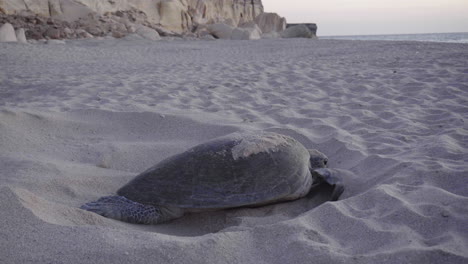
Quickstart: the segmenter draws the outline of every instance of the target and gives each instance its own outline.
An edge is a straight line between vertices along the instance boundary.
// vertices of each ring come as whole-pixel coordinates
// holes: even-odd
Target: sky
[[[318,27],[317,35],[322,36],[345,35],[403,34],[422,33],[468,32],[468,0],[262,0],[265,12],[274,12],[286,18],[289,24],[303,22],[317,23]]]

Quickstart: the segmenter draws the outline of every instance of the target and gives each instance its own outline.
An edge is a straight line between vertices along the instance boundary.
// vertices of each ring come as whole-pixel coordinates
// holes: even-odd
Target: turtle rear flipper
[[[130,223],[141,224],[156,224],[180,217],[183,215],[183,210],[176,208],[167,208],[141,204],[130,200],[122,196],[107,196],[101,198],[96,201],[87,203],[81,206],[80,208],[100,215],[106,217]]]
[[[330,200],[333,201],[337,201],[342,193],[344,192],[344,185],[343,185],[341,177],[339,177],[337,173],[333,173],[333,171],[327,168],[318,168],[320,169],[315,169],[311,171],[313,175],[314,180],[316,180],[319,182],[315,183],[314,181],[314,185],[316,184],[320,184],[324,182],[334,187]]]

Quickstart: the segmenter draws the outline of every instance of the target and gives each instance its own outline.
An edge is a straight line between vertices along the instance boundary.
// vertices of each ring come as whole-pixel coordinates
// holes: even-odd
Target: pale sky
[[[455,32],[468,32],[468,0],[262,0],[266,12],[275,12],[286,18],[288,23],[309,22],[318,23],[318,36],[335,35],[355,35],[388,34],[432,33]]]

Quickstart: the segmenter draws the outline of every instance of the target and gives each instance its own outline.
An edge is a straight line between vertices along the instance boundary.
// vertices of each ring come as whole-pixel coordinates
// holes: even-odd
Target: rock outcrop
[[[49,17],[47,18],[27,12],[16,15],[8,15],[0,14],[0,26],[6,23],[11,24],[19,33],[23,33],[27,39],[31,40],[48,39],[64,39],[89,38],[111,36],[117,38],[121,38],[133,33],[146,39],[155,40],[159,40],[160,36],[158,30],[169,36],[171,31],[167,31],[159,27],[143,22],[146,16],[140,17],[140,13],[128,12],[118,12],[114,13],[108,13],[102,16],[90,15],[86,18],[71,22]],[[17,41],[24,42],[23,37]],[[25,29],[21,32],[17,30]]]
[[[92,13],[100,15],[121,11],[127,11],[136,10],[144,13],[148,22],[152,24],[158,24],[165,28],[178,33],[192,31],[200,24],[208,24],[221,22],[230,24],[236,27],[244,22],[253,21],[255,17],[263,12],[263,6],[260,0],[0,0],[0,13],[9,14],[17,14],[23,11],[28,11],[41,16],[57,18],[71,22],[87,16]]]
[[[312,32],[309,28],[309,27],[304,24],[299,24],[297,25],[291,26],[282,32],[281,33],[281,37],[286,38],[317,38],[317,37],[314,32]]]
[[[317,30],[318,28],[316,24],[314,23],[288,23],[286,27],[288,28],[291,27],[299,25],[304,25],[309,28],[310,31],[315,35],[317,35]]]
[[[25,30],[22,28],[20,28],[15,31],[15,32],[17,40],[20,43],[26,44],[28,43],[25,35]]]
[[[151,40],[155,41],[161,39],[160,35],[159,34],[156,30],[150,28],[142,25],[138,25],[135,31],[135,33],[145,39]]]
[[[48,39],[46,40],[103,37],[109,36],[120,38],[159,40],[161,36],[211,39],[215,38],[220,39],[248,40],[264,38],[295,37],[313,37],[315,24],[307,24],[291,29],[287,29],[286,19],[274,13],[264,13],[261,0],[0,0],[0,25],[10,22],[17,31],[23,27],[24,31],[18,31],[22,43],[26,42],[23,36],[31,40]]]
[[[7,23],[3,24],[5,25],[0,26],[0,42],[17,42],[17,39],[14,28],[11,24]]]
[[[275,13],[263,13],[259,15],[254,19],[255,22],[261,30],[263,34],[267,34],[273,32],[280,32],[286,29],[286,19],[282,17]]]

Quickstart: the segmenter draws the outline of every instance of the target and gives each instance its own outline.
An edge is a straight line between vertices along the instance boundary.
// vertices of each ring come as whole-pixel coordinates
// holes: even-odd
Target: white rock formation
[[[171,1],[166,1],[159,3],[159,14],[160,16],[159,23],[168,29],[179,33],[182,29],[188,29],[192,24],[191,18],[186,11],[186,9],[180,1],[170,0]]]
[[[110,12],[134,10],[140,11],[146,14],[148,22],[155,24],[159,24],[163,27],[179,33],[191,31],[193,27],[199,24],[205,24],[229,21],[235,26],[249,21],[253,21],[255,17],[263,12],[263,6],[260,0],[109,0],[0,0],[0,13],[12,14],[27,10],[47,17],[51,16],[70,21],[74,21],[80,18],[85,17],[90,13],[95,12],[101,15]]]
[[[237,26],[243,23],[254,20],[255,17],[263,12],[263,6],[261,0],[185,0],[190,6],[189,12],[192,17],[194,22],[198,24],[207,24],[211,23],[224,22],[227,20],[232,20],[233,26]]]
[[[85,2],[90,2],[87,0],[83,0],[78,1],[72,0],[48,0],[54,8],[51,8],[48,16],[71,22],[79,20],[81,18],[86,18],[90,14],[96,11],[83,3]],[[47,0],[38,0],[40,1],[47,2]],[[107,2],[106,0],[101,2]]]
[[[17,42],[17,38],[15,32],[15,31],[12,25],[8,23],[6,23],[0,27],[0,42]]]
[[[12,14],[17,13],[20,11],[27,10],[26,6],[24,1],[20,0],[21,1],[15,0],[2,0],[4,1],[0,1],[0,11],[1,13]]]
[[[17,40],[20,43],[26,44],[28,43],[26,37],[25,32],[26,31],[23,28],[17,29],[15,32]]]
[[[286,29],[287,23],[285,18],[279,16],[278,14],[274,13],[263,13],[259,15],[254,19],[255,22],[259,27],[264,34],[274,32],[280,32]]]

